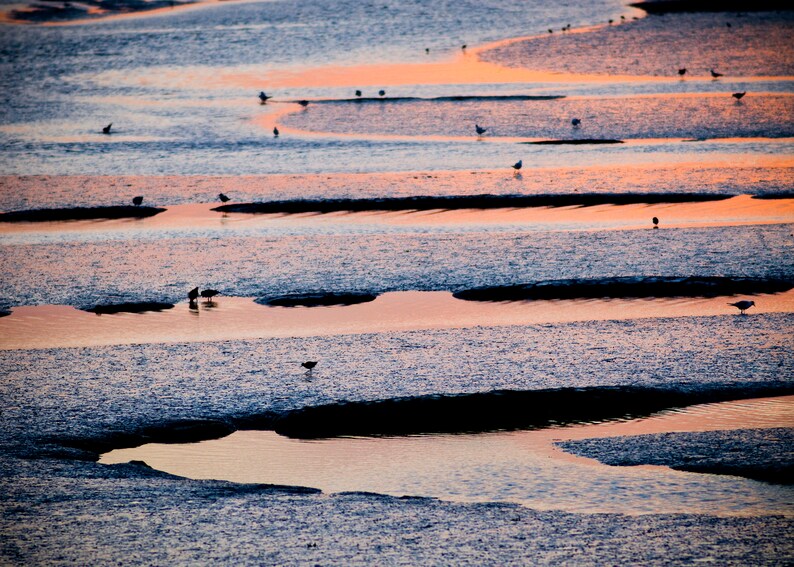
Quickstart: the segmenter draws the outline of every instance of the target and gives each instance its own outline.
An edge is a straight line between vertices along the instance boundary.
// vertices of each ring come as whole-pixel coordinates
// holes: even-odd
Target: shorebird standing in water
[[[480,127],[479,125],[475,124],[475,130],[479,137],[487,131],[487,128]]]
[[[191,307],[194,305],[199,295],[199,289],[200,288],[196,287],[191,290],[188,293],[189,302]]]
[[[517,173],[520,169],[521,169],[523,165],[522,160],[517,161],[512,167]]]
[[[137,196],[133,198],[132,201],[135,206],[139,206],[142,204],[144,197],[142,196]]]
[[[719,73],[714,70],[715,69],[710,69],[710,73],[712,77],[713,78],[718,78],[724,76],[722,73]]]
[[[104,127],[103,126],[102,132],[105,134],[110,134],[111,132],[112,123],[111,123]]]
[[[744,314],[746,310],[755,305],[754,301],[743,300],[733,303],[728,303],[728,305],[734,306],[740,310],[740,314]]]
[[[682,77],[687,73],[687,69],[685,68],[681,68],[679,69],[678,70],[678,75]]]
[[[379,96],[384,97],[386,93],[385,90],[382,89],[378,91]]]
[[[306,372],[304,373],[308,376],[311,376],[314,368],[315,368],[318,363],[318,361],[308,361],[301,363],[302,367],[306,368]]]
[[[581,119],[577,118],[573,118],[571,121],[572,126],[575,128],[579,128],[581,125]]]
[[[732,96],[734,98],[738,101],[740,101],[746,94],[746,90],[745,92],[741,92],[733,93]]]
[[[259,97],[261,103],[264,104],[266,103],[268,99],[272,98],[272,96],[268,96],[264,91],[261,91],[258,96],[258,99]]]
[[[218,197],[221,202],[224,203],[228,202],[231,199],[223,193],[219,193]]]
[[[360,90],[356,90],[355,92],[355,96],[357,97],[361,97],[362,95],[362,91]]]
[[[200,292],[200,296],[210,302],[213,297],[219,294],[220,293],[216,290],[210,289],[205,289]]]
[[[654,216],[652,219],[652,222],[654,226],[654,229],[658,229],[659,221],[659,219],[658,218]]]
[[[274,137],[279,137],[279,131],[277,127],[274,127],[273,129],[273,133]]]

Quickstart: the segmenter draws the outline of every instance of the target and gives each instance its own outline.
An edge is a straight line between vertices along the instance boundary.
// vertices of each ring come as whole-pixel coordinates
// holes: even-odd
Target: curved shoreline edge
[[[96,207],[79,207],[44,209],[35,209],[0,213],[0,222],[42,222],[84,220],[115,219],[130,218],[147,218],[166,211],[165,208],[146,206],[100,206]]]

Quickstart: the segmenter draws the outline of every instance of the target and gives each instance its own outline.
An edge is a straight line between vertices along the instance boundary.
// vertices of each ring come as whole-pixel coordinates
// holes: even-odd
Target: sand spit
[[[719,195],[698,193],[692,194],[655,194],[651,193],[635,194],[625,194],[594,193],[588,194],[504,195],[438,196],[422,196],[391,198],[356,199],[296,200],[251,203],[239,203],[219,206],[212,209],[219,212],[270,214],[318,213],[376,211],[411,211],[508,208],[527,207],[557,207],[611,205],[707,202],[730,199],[734,195]]]
[[[0,222],[40,222],[67,221],[95,219],[145,218],[153,216],[165,211],[167,209],[147,206],[98,206],[96,207],[79,207],[52,209],[37,209],[0,213]]]
[[[577,279],[537,282],[520,285],[488,287],[459,291],[452,294],[455,298],[473,301],[521,301],[547,299],[648,298],[691,297],[709,297],[787,292],[794,287],[794,281],[786,280],[734,277],[625,277],[584,280]]]
[[[344,306],[370,302],[377,298],[377,294],[363,293],[313,293],[311,294],[298,294],[269,298],[257,298],[254,303],[277,307],[313,307]]]
[[[159,302],[149,301],[143,302],[131,302],[116,304],[103,304],[90,307],[82,308],[82,310],[99,315],[107,314],[130,313],[156,312],[171,309],[176,305],[172,303]]]

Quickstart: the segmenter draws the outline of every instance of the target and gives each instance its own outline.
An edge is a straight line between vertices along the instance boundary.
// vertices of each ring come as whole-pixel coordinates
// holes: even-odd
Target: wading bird
[[[272,96],[268,96],[264,91],[261,91],[258,96],[259,99],[262,104],[266,103],[268,99],[272,98]]]
[[[361,97],[362,95],[362,91],[360,90],[356,90],[355,92],[355,96],[357,97]]]
[[[477,134],[480,135],[484,134],[487,130],[487,128],[480,127],[479,125],[475,124],[475,129]]]
[[[732,96],[734,98],[738,101],[742,99],[745,95],[746,94],[746,90],[745,92],[741,92],[733,93]]]
[[[191,290],[188,293],[189,302],[192,304],[195,302],[199,295],[199,289],[200,288],[196,287]]]
[[[144,197],[142,196],[137,196],[133,198],[132,201],[135,206],[139,206],[142,204]]]
[[[653,223],[655,229],[658,229],[659,220],[658,218],[654,216],[652,219],[652,223]]]
[[[220,293],[216,290],[210,289],[205,289],[200,292],[200,296],[205,299],[209,302],[213,297],[219,294]]]
[[[110,134],[111,132],[112,123],[110,123],[102,129],[102,132],[105,134]]]
[[[754,301],[743,300],[733,303],[728,303],[728,305],[734,306],[740,310],[740,314],[744,314],[746,310],[755,305]]]
[[[222,193],[219,193],[218,197],[221,202],[225,203],[229,201],[230,199],[229,197]]]
[[[279,131],[277,127],[274,127],[273,129],[273,133],[274,137],[279,137]]]
[[[571,121],[571,123],[574,128],[577,128],[581,126],[581,120],[578,118],[573,118]]]
[[[384,97],[386,93],[385,94],[385,90],[379,90],[378,94],[380,95],[378,96]]]
[[[687,70],[686,68],[681,68],[679,69],[678,70],[678,75],[682,77],[686,74]]]
[[[716,79],[717,78],[724,76],[722,73],[719,73],[714,70],[715,69],[710,69],[710,73],[712,77]]]
[[[522,167],[522,160],[517,161],[512,167],[514,170],[519,171]]]

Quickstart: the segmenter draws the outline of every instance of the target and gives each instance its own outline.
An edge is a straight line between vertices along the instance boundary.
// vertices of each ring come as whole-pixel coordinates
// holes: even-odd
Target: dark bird
[[[755,305],[754,301],[743,300],[733,303],[728,303],[728,305],[734,306],[740,310],[740,314],[744,314],[746,310]]]
[[[658,228],[659,220],[657,217],[653,217],[652,220],[652,222],[654,226],[654,228]]]
[[[462,50],[465,51],[467,47],[466,43],[465,45],[464,43],[461,47]]]
[[[220,293],[216,290],[210,289],[205,289],[200,292],[200,296],[205,299],[209,302],[213,297],[219,294]]]
[[[301,100],[297,101],[298,104],[305,108],[306,107],[309,105],[309,101],[307,100]]]
[[[553,33],[553,30],[552,29],[548,29],[548,33],[551,34]]]
[[[609,19],[608,22],[610,25],[613,23],[613,19]]]
[[[218,197],[221,202],[225,203],[229,201],[230,199],[229,197],[222,193],[219,193]]]
[[[425,48],[426,55],[427,54],[431,53],[430,52],[430,49],[429,48]]]
[[[572,126],[575,128],[580,127],[581,125],[581,120],[578,118],[573,118],[571,121]]]
[[[733,92],[732,97],[736,99],[737,101],[742,99],[745,96],[746,92],[747,91],[743,92],[740,92],[734,93]]]
[[[318,363],[318,361],[307,361],[302,363],[301,362],[301,366],[309,370],[313,369]]]
[[[273,132],[274,137],[278,137],[279,135],[279,131],[277,127],[274,127]]]
[[[733,27],[732,26],[730,22],[727,22],[726,25],[729,28]]]
[[[682,77],[686,74],[687,70],[686,68],[681,68],[679,69],[678,70],[678,75]]]
[[[188,292],[188,297],[191,304],[195,302],[199,295],[199,289],[197,286]]]
[[[357,97],[361,97],[362,96],[362,92],[360,90],[356,90],[355,92],[355,96]]]
[[[625,16],[623,15],[621,15],[620,18],[621,20],[625,20]]]
[[[112,123],[111,123],[104,127],[103,126],[102,132],[105,134],[110,134],[111,132]]]
[[[710,69],[710,73],[713,78],[718,78],[722,76],[724,75],[721,73],[716,72],[714,69]]]
[[[268,99],[272,98],[272,96],[268,96],[264,91],[261,91],[258,96],[260,100],[263,104],[267,102]]]
[[[521,169],[523,164],[522,165],[522,160],[517,161],[512,167],[517,171]]]
[[[479,125],[475,124],[475,129],[477,134],[480,135],[484,134],[487,130],[487,128],[480,127]]]
[[[139,206],[142,204],[144,197],[142,196],[137,196],[133,198],[132,201],[135,206]]]
[[[383,89],[379,90],[379,93],[378,91],[379,96],[384,97],[386,93],[385,94],[385,90],[381,90]]]

